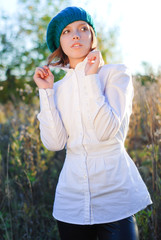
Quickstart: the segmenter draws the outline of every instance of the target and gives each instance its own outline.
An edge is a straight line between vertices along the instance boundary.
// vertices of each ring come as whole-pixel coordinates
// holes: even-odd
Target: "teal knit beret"
[[[47,45],[50,51],[53,52],[59,47],[60,43],[60,37],[63,30],[66,26],[73,22],[82,20],[83,21],[87,22],[93,29],[96,36],[96,32],[95,28],[94,23],[91,16],[83,9],[78,7],[67,7],[56,15],[50,22],[47,29],[47,33],[46,37]]]

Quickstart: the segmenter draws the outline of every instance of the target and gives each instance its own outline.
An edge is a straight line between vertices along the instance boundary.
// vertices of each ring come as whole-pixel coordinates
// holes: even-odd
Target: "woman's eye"
[[[65,34],[66,34],[70,31],[68,30],[66,30],[62,33]]]
[[[82,27],[81,30],[83,31],[87,31],[89,29],[86,27]]]

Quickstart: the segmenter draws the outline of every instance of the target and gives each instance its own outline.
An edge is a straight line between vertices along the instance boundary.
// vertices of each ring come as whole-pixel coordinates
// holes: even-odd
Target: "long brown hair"
[[[68,64],[69,62],[68,56],[63,52],[61,45],[51,54],[50,54],[47,60],[47,65],[57,66],[58,65],[64,66]],[[92,37],[91,51],[95,49],[96,49],[97,45],[97,40],[93,29],[90,25],[90,29]],[[52,64],[53,59],[54,61]]]

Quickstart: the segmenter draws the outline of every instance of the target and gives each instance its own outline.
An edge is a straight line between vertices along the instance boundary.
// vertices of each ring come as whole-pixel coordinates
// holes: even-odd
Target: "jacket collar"
[[[54,68],[58,68],[63,70],[67,72],[68,74],[68,72],[72,72],[73,70],[77,70],[75,71],[80,70],[84,70],[87,62],[87,56],[84,60],[76,65],[75,69],[71,68],[70,69],[70,64],[68,64],[65,66],[59,65],[55,66],[51,66]],[[102,60],[99,67],[100,68],[104,65],[104,61]]]

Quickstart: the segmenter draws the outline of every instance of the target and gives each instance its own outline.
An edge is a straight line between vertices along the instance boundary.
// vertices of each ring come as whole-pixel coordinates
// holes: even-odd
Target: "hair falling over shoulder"
[[[68,64],[69,62],[67,55],[64,53],[61,47],[61,44],[58,49],[57,49],[51,54],[49,56],[47,60],[47,65],[50,65],[55,66],[60,65],[64,66]],[[53,59],[55,62],[52,63]]]

